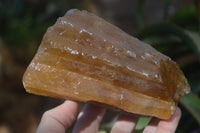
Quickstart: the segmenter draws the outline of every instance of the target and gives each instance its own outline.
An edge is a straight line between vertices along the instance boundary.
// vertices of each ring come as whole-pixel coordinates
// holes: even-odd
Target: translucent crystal
[[[176,106],[180,98],[188,93],[190,88],[185,77],[177,64],[168,57],[160,53],[149,45],[129,35],[120,29],[100,18],[86,11],[71,10],[66,13],[66,15],[58,19],[56,23],[51,27],[49,27],[43,38],[40,46],[35,56],[25,72],[23,79],[24,86],[28,92],[36,94],[85,102],[102,104],[132,113],[153,116],[163,119],[169,119],[174,112],[175,112]]]

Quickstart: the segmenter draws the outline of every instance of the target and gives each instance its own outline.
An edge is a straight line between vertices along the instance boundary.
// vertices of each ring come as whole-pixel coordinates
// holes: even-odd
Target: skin
[[[88,104],[85,105],[82,111],[78,114],[78,103],[76,102],[67,100],[62,104],[50,110],[46,111],[43,115],[40,123],[37,130],[37,133],[65,133],[65,132],[76,120],[76,123],[72,132],[73,133],[96,133],[98,132],[101,121],[105,113],[106,109],[104,108]],[[177,107],[176,111],[172,117],[168,120],[162,120],[155,118],[152,119],[149,124],[144,130],[143,133],[174,133],[181,117],[181,110]],[[121,113],[111,129],[111,133],[131,133],[134,129],[136,125],[139,116],[137,115],[129,115]]]

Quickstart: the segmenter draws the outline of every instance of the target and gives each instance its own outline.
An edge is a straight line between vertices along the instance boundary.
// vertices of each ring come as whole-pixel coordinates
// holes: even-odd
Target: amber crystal
[[[41,95],[73,100],[90,103],[96,103],[128,112],[138,114],[157,117],[163,119],[169,119],[174,112],[175,112],[176,106],[180,98],[188,93],[190,88],[184,75],[177,64],[168,57],[157,51],[149,45],[129,35],[120,29],[100,18],[86,11],[73,10],[69,10],[65,16],[59,18],[55,24],[51,27],[49,27],[43,38],[40,46],[35,56],[25,72],[23,79],[24,86],[28,92]]]

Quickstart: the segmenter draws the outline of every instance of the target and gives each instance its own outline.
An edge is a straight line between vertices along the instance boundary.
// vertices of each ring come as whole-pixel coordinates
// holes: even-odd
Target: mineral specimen
[[[54,26],[48,28],[48,29],[35,56],[25,72],[23,79],[23,84],[28,92],[41,95],[73,100],[90,103],[96,103],[119,109],[127,112],[150,116],[154,116],[163,119],[169,119],[174,112],[175,112],[176,106],[180,98],[188,93],[190,88],[185,77],[177,64],[168,57],[160,53],[149,45],[129,35],[120,29],[100,18],[86,11],[73,10],[69,10],[64,17],[58,19]]]

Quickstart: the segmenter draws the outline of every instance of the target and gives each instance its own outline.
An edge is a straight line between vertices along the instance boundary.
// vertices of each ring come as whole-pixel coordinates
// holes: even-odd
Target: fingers
[[[112,130],[111,128],[111,133],[129,133],[133,132],[134,129],[138,120],[138,116],[136,115],[132,116],[134,115],[124,114],[123,114],[119,115],[119,116],[115,124],[114,123]]]
[[[86,104],[81,112],[78,117],[77,124],[76,122],[75,126],[73,130],[73,133],[97,133],[99,129],[99,126],[104,115],[105,111],[105,109],[100,107],[88,104]]]
[[[76,102],[70,101],[66,101],[61,105],[55,108],[44,113],[42,119],[38,128],[37,133],[47,133],[45,132],[52,133],[64,133],[67,128],[70,127],[75,120],[78,112],[78,105]],[[77,122],[74,128],[73,133],[79,133],[98,132],[100,124],[105,112],[105,109],[100,107],[88,104],[86,104],[86,105],[83,109],[79,115]],[[178,123],[181,117],[181,110],[177,107],[176,111],[172,117],[168,120],[160,120],[156,118],[153,118],[149,124],[144,130],[143,133],[155,133],[153,132],[161,133],[159,132],[166,133],[174,133],[178,125]],[[125,114],[121,114],[111,130],[111,133],[129,133],[133,132],[134,129],[138,120],[138,116],[136,115]]]
[[[59,106],[44,113],[42,117],[41,121],[37,130],[37,133],[64,133],[66,129],[66,128],[70,127],[75,120],[78,112],[78,103],[71,101],[67,101],[65,102]]]
[[[158,133],[174,133],[178,125],[179,121],[181,117],[181,112],[180,107],[179,109],[177,106],[176,111],[172,117],[168,120],[161,120],[158,125],[157,132]]]

